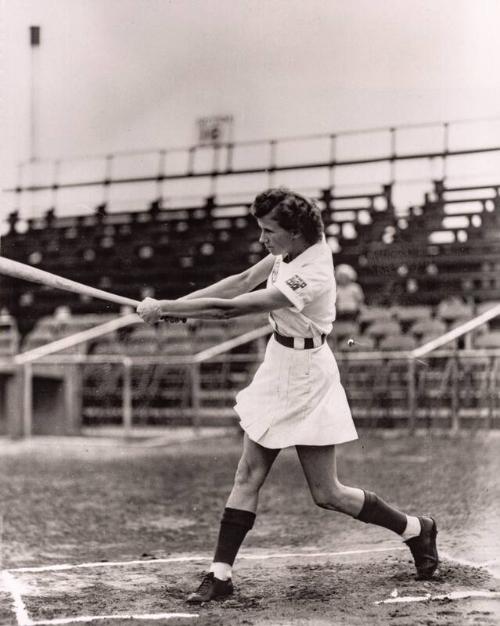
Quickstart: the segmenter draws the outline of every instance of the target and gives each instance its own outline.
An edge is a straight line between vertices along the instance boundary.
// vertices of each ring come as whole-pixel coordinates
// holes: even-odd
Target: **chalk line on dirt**
[[[22,586],[10,572],[3,570],[1,573],[1,579],[6,590],[11,594],[13,602],[13,606],[17,621],[18,626],[32,626],[33,622],[30,618],[22,598]]]
[[[500,597],[500,592],[496,592],[479,590],[471,590],[467,591],[456,591],[445,594],[434,595],[426,594],[423,596],[398,596],[375,602],[376,605],[398,603],[407,603],[431,601],[446,600],[454,600],[474,598],[496,599]]]
[[[163,620],[185,618],[198,618],[200,614],[184,613],[154,613],[152,614],[121,614],[107,615],[85,616],[62,618],[57,618],[30,622],[28,626],[52,626],[69,624],[74,623],[87,623],[96,621],[109,620]]]
[[[5,588],[12,595],[18,626],[54,626],[75,623],[86,623],[107,620],[165,620],[177,618],[198,618],[199,614],[189,613],[118,614],[114,615],[78,616],[37,621],[31,620],[22,598],[22,588],[20,582],[16,580],[12,572],[19,573],[32,573],[64,571],[85,568],[118,567],[141,565],[190,562],[210,560],[211,556],[195,555],[143,560],[86,562],[77,564],[60,564],[32,567],[21,567],[2,571],[2,578]],[[259,560],[293,558],[298,559],[327,558],[397,551],[404,551],[407,547],[396,545],[378,548],[350,550],[334,552],[314,552],[243,554],[238,557],[243,560]],[[375,605],[385,604],[467,599],[472,598],[495,599],[500,598],[500,592],[477,590],[455,591],[445,594],[436,595],[426,594],[422,596],[393,596],[384,600],[376,601]],[[487,564],[477,563],[442,553],[443,559],[467,566],[484,568]]]
[[[119,567],[135,565],[150,565],[166,563],[178,563],[211,560],[213,556],[201,555],[145,559],[125,561],[110,561],[88,562],[73,564],[60,564],[41,566],[13,568],[9,569],[8,572],[23,573],[31,573],[55,571],[64,571],[74,569],[86,568]],[[303,558],[334,557],[407,550],[405,547],[397,546],[391,546],[389,547],[352,550],[333,552],[287,553],[282,553],[242,554],[238,556],[239,560],[259,560],[293,558]]]

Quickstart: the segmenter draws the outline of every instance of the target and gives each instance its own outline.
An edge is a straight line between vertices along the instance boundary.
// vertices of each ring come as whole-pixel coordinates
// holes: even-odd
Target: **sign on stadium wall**
[[[197,119],[198,137],[198,143],[201,145],[218,145],[230,142],[232,141],[232,135],[233,117],[229,115],[220,115],[201,118]]]

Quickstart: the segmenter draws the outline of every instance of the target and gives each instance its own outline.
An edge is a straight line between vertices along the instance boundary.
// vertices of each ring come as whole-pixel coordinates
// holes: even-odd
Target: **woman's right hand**
[[[162,312],[161,308],[160,301],[150,297],[146,297],[137,307],[136,312],[145,322],[153,325],[159,322],[162,316]]]

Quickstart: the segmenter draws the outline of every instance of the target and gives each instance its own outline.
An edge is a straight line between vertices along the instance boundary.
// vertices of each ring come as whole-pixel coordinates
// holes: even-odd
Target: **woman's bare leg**
[[[335,446],[331,446],[297,446],[297,452],[313,498],[317,505],[323,508],[348,514],[364,522],[378,525],[398,533],[408,545],[413,555],[419,578],[431,578],[438,566],[438,554],[436,544],[437,527],[433,518],[409,516],[384,501],[374,493],[357,488],[344,485],[339,481],[337,473]]]
[[[233,590],[231,579],[232,571],[232,566],[242,543],[248,531],[252,528],[255,521],[259,492],[279,452],[279,449],[267,449],[254,442],[245,434],[243,450],[236,473],[233,487],[226,504],[221,521],[218,539],[213,562],[210,568],[210,572],[203,580],[198,590],[189,596],[187,602],[194,604],[198,604],[230,595]]]

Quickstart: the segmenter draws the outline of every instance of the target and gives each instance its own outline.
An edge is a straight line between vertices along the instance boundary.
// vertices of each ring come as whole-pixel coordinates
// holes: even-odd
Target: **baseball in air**
[[[353,346],[355,342],[354,343],[354,339],[350,338],[349,338],[347,342],[348,346],[351,347]]]

